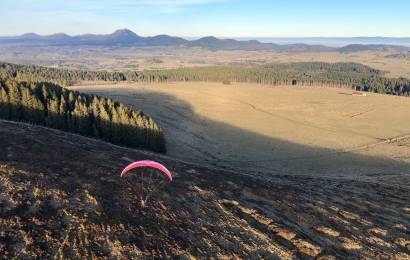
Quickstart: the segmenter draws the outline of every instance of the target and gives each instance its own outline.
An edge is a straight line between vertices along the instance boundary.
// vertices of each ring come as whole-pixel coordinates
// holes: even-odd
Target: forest
[[[0,118],[8,120],[19,121],[31,123],[71,132],[104,140],[116,144],[137,148],[141,148],[163,153],[166,153],[166,145],[163,131],[151,118],[145,115],[140,111],[133,110],[113,100],[92,95],[81,94],[61,87],[52,83],[40,82],[20,82],[13,79],[0,79]]]
[[[184,68],[160,70],[128,71],[120,72],[96,71],[85,71],[81,70],[49,68],[32,65],[17,65],[5,63],[0,63],[0,78],[13,78],[19,81],[36,82],[46,81],[65,86],[71,85],[77,81],[124,81],[147,82],[196,81],[239,82],[255,83],[271,85],[316,86],[321,86],[351,88],[356,90],[395,95],[410,96],[410,80],[405,78],[391,78],[385,77],[383,72],[364,65],[353,63],[333,63],[311,62],[303,62],[301,63],[277,64],[267,65],[260,67],[219,66],[207,67]]]

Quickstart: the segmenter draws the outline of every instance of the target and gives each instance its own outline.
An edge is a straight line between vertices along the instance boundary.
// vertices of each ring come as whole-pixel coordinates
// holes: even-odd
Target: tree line
[[[50,68],[34,65],[20,65],[8,63],[0,63],[0,78],[13,78],[18,81],[35,82],[49,82],[57,84],[61,86],[67,86],[71,84],[76,81],[122,81],[126,80],[124,74],[120,72],[94,71],[77,70],[71,69]]]
[[[245,82],[271,85],[320,86],[351,88],[357,90],[396,95],[410,96],[410,80],[405,78],[391,78],[385,77],[383,72],[364,65],[352,63],[298,62],[300,63],[276,64],[259,67],[232,67],[221,66],[201,67],[160,70],[130,71],[121,72],[91,71],[49,68],[31,65],[29,66],[0,63],[0,77],[26,81],[48,81],[65,86],[69,85],[76,81],[86,80],[117,81],[154,82],[189,81]]]
[[[123,145],[135,148],[143,148],[162,153],[166,152],[166,147],[164,135],[161,129],[152,119],[140,111],[133,110],[113,100],[92,95],[81,94],[78,92],[65,89],[52,83],[42,82],[20,82],[13,79],[0,79],[0,118],[10,120],[27,122],[67,131],[104,140],[116,144]]]

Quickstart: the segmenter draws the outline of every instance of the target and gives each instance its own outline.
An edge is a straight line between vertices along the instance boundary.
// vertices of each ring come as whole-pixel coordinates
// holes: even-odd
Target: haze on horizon
[[[410,18],[407,13],[410,8],[410,2],[398,0],[358,1],[349,0],[339,1],[311,0],[313,1],[295,0],[285,2],[262,0],[252,1],[228,0],[83,0],[44,0],[40,2],[35,0],[20,0],[18,4],[11,0],[2,0],[0,4],[2,25],[0,29],[0,35],[17,35],[29,32],[34,32],[40,34],[49,34],[62,32],[74,35],[89,33],[109,33],[120,28],[127,28],[143,36],[150,36],[160,34],[166,34],[185,37],[194,37],[210,35],[221,37],[331,37],[373,36],[396,37],[410,37]]]

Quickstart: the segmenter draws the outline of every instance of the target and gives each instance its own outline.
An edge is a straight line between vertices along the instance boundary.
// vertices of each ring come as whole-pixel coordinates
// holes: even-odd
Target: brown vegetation
[[[406,259],[410,258],[409,245],[409,216],[405,210],[408,206],[409,182],[404,177],[399,184],[392,185],[388,180],[378,184],[377,179],[364,181],[306,176],[293,176],[247,177],[238,171],[234,173],[211,168],[201,168],[166,157],[115,146],[95,140],[40,127],[1,121],[0,132],[0,254],[7,258],[92,258],[113,259],[136,258],[143,256],[164,258],[179,257],[186,259],[203,258],[246,258],[250,259],[273,258],[287,259],[316,257],[321,259],[376,258]],[[141,209],[135,201],[136,194],[135,187],[124,182],[118,175],[120,170],[130,160],[144,159],[148,157],[165,163],[175,175],[175,180],[162,191],[148,207]]]
[[[0,61],[24,64],[33,64],[54,67],[72,68],[94,70],[114,70],[118,71],[131,70],[162,69],[185,67],[196,67],[222,65],[257,66],[273,63],[306,62],[318,61],[323,62],[352,62],[364,64],[383,71],[387,71],[390,77],[405,77],[410,78],[410,60],[406,55],[396,51],[366,51],[349,53],[329,52],[306,52],[298,53],[286,52],[264,51],[221,50],[215,51],[199,48],[153,47],[125,47],[119,48],[84,46],[80,48],[59,46],[36,47],[2,46],[0,48]],[[154,60],[161,60],[161,62],[151,62]]]
[[[388,96],[369,93],[362,97],[352,96],[350,90],[324,88],[316,87],[262,87],[256,84],[240,84],[224,85],[220,83],[203,83],[140,84],[119,84],[111,86],[81,86],[72,88],[83,92],[92,93],[112,98],[132,107],[137,106],[144,110],[164,129],[167,140],[169,155],[192,162],[248,171],[255,171],[273,174],[317,174],[336,176],[347,176],[366,179],[369,175],[385,178],[393,174],[408,172],[410,153],[408,141],[398,138],[410,133],[410,114],[401,112],[410,110],[410,104],[406,97]]]

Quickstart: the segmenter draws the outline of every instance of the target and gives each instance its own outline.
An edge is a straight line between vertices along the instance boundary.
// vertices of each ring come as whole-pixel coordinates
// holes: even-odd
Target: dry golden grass
[[[410,135],[410,114],[404,112],[410,109],[409,98],[375,94],[369,93],[365,96],[354,96],[350,90],[313,87],[312,88],[270,87],[248,84],[239,84],[225,85],[221,83],[169,83],[148,85],[144,84],[121,84],[110,86],[77,86],[72,89],[109,97],[140,109],[152,116],[165,130],[168,146],[169,155],[190,161],[228,167],[283,174],[305,173],[364,176],[376,173],[402,173],[410,159],[410,146],[405,139],[395,142],[389,142],[390,138]]]

